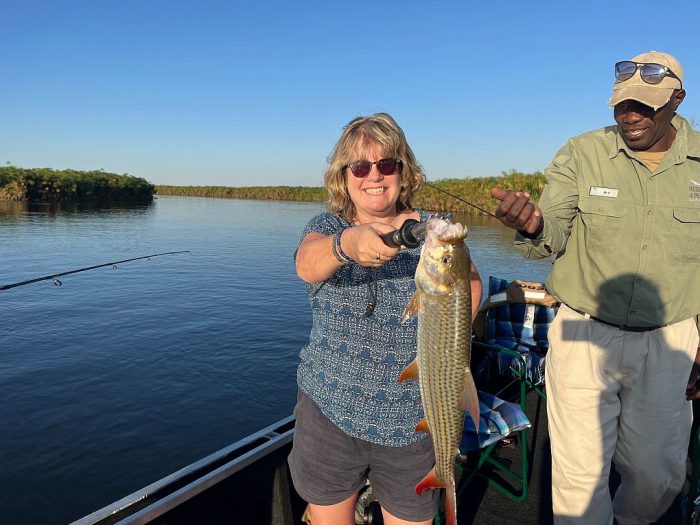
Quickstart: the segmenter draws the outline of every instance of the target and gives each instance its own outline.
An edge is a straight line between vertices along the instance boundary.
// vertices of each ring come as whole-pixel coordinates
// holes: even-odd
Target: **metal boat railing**
[[[193,517],[198,516],[208,523],[264,523],[285,525],[295,523],[291,515],[302,515],[291,507],[303,505],[288,484],[286,458],[290,450],[294,427],[294,416],[289,416],[158,481],[72,523],[71,525],[82,525],[182,523],[192,523]]]

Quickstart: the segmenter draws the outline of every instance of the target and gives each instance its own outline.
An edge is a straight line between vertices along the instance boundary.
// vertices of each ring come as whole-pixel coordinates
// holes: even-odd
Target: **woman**
[[[435,462],[431,439],[425,434],[415,432],[415,425],[423,417],[417,382],[397,383],[400,373],[416,356],[416,321],[401,322],[402,313],[415,288],[413,280],[421,249],[399,249],[386,246],[379,235],[396,230],[408,219],[425,220],[429,214],[411,206],[424,175],[400,127],[389,114],[381,113],[354,119],[346,126],[329,159],[325,179],[330,211],[316,216],[307,224],[295,257],[297,274],[306,282],[314,317],[309,342],[301,351],[297,380],[299,386],[294,443],[289,462],[295,489],[309,504],[312,525],[353,525],[357,493],[369,479],[387,525],[430,524],[437,508],[438,491],[427,491],[418,497],[414,488]],[[471,284],[473,297],[481,298],[481,283],[476,268],[472,267]],[[473,316],[479,303],[477,299],[473,306]]]

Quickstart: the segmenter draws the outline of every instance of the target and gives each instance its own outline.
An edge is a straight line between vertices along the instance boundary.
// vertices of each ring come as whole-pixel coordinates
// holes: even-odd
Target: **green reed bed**
[[[545,177],[539,172],[529,174],[518,172],[513,170],[494,177],[467,178],[461,179],[443,179],[430,183],[443,190],[457,196],[486,210],[493,210],[496,206],[496,201],[490,196],[490,189],[497,186],[504,188],[529,192],[534,200],[538,200],[545,185]],[[263,200],[284,200],[306,202],[326,202],[327,195],[323,187],[286,186],[264,186],[242,187],[212,186],[187,186],[155,185],[157,195],[210,197]],[[424,184],[417,194],[415,205],[421,208],[438,211],[455,211],[480,214],[479,210]]]

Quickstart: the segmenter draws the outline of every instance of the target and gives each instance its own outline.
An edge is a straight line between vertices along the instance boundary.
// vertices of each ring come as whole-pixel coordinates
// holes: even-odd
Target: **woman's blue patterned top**
[[[307,285],[312,311],[312,326],[309,342],[302,348],[297,376],[298,385],[319,407],[330,420],[350,436],[386,446],[402,446],[426,438],[425,434],[415,432],[415,427],[423,414],[417,381],[398,382],[399,374],[416,356],[417,320],[400,321],[404,310],[415,289],[414,277],[420,254],[419,248],[401,250],[390,262],[377,269],[363,267],[353,262],[342,267],[325,282]],[[307,225],[301,239],[310,232],[329,235],[352,225],[338,215],[327,212],[314,217]],[[372,288],[376,282],[376,307],[372,315],[365,316],[366,306],[371,303]],[[428,218],[428,213],[418,209],[422,221]]]

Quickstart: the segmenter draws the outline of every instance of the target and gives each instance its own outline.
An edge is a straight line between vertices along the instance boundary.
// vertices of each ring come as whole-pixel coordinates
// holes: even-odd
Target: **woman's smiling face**
[[[361,178],[355,177],[349,167],[345,167],[348,192],[356,208],[356,218],[361,222],[373,222],[374,219],[382,217],[393,217],[397,215],[397,202],[400,195],[401,185],[401,176],[398,168],[392,175],[382,175],[379,171],[376,164],[372,164],[368,177]],[[355,150],[355,156],[351,161],[367,160],[373,163],[387,156],[379,145],[375,143],[358,144]]]

